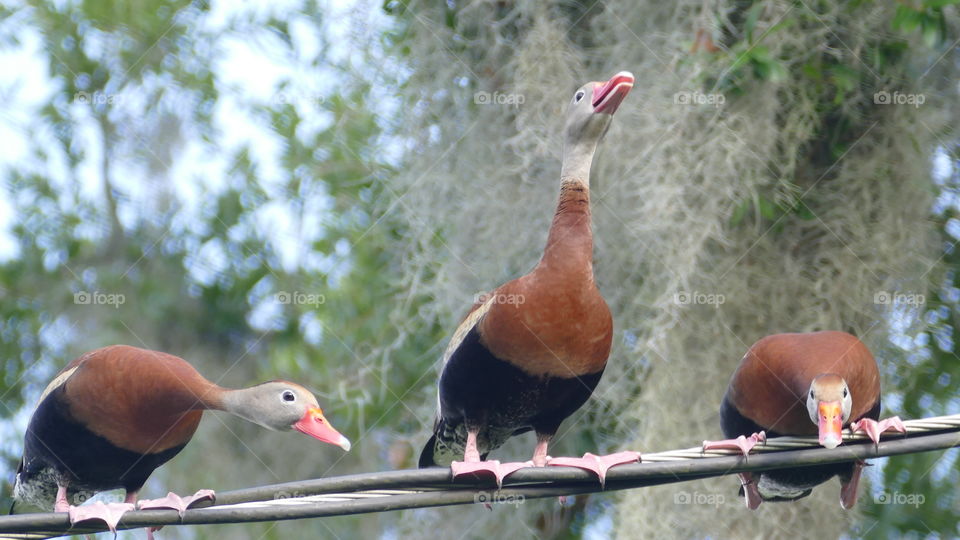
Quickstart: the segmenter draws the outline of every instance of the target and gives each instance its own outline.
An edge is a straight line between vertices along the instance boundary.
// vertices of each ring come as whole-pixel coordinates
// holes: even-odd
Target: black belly
[[[797,467],[773,470],[754,473],[763,487],[768,488],[760,491],[763,499],[769,501],[780,501],[795,500],[808,496],[813,488],[836,476],[845,482],[851,477],[854,467],[853,462],[802,467]],[[768,438],[790,435],[776,432],[760,426],[739,412],[733,404],[725,396],[721,409],[721,427],[725,437],[734,438],[740,435],[748,436],[756,432],[765,431]],[[878,419],[880,411],[880,401],[863,417]]]
[[[106,439],[94,433],[72,418],[61,400],[61,392],[57,390],[46,397],[38,407],[29,424],[25,438],[23,465],[17,481],[25,483],[41,482],[50,483],[54,481],[68,484],[70,493],[107,490],[121,488],[131,491],[139,490],[153,471],[181,451],[185,445],[180,445],[155,454],[142,454],[117,447]]]
[[[563,420],[583,405],[592,393],[601,378],[603,371],[577,376],[563,377],[529,375],[511,363],[497,358],[481,343],[478,330],[474,327],[448,361],[440,378],[440,391],[441,417],[436,434],[421,457],[421,467],[448,461],[430,459],[428,450],[437,439],[462,458],[468,427],[479,429],[478,444],[481,453],[485,454],[501,445],[511,436],[532,430],[544,435],[554,435]]]

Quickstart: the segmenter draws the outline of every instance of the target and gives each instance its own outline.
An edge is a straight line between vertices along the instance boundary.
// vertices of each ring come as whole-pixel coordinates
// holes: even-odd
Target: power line
[[[592,473],[578,469],[566,467],[524,468],[505,479],[503,488],[498,490],[491,479],[462,478],[452,482],[449,468],[376,472],[277,484],[219,493],[214,504],[187,510],[182,519],[174,509],[137,511],[126,513],[117,528],[125,529],[164,525],[219,524],[300,519],[474,503],[478,502],[515,504],[530,499],[638,488],[734,474],[740,472],[825,464],[938,450],[960,446],[960,415],[905,421],[908,434],[889,434],[876,446],[861,434],[845,436],[845,443],[832,450],[820,447],[815,437],[779,437],[757,446],[747,460],[733,451],[722,450],[703,452],[698,448],[643,454],[641,463],[618,466],[608,471],[605,490]],[[0,533],[7,539],[18,533],[79,534],[105,531],[100,521],[71,528],[65,513],[41,513],[0,517]]]

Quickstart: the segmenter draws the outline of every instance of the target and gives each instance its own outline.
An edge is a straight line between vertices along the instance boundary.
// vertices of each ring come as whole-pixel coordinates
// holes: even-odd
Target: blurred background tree
[[[717,407],[732,368],[750,343],[767,333],[837,328],[856,332],[874,349],[885,371],[885,410],[911,417],[960,413],[958,345],[960,153],[957,140],[958,9],[949,2],[606,2],[295,2],[260,5],[153,0],[55,3],[16,0],[0,5],[0,172],[0,412],[0,467],[11,480],[30,409],[52,375],[77,354],[114,342],[154,348],[186,357],[210,378],[232,387],[284,376],[316,389],[330,420],[356,443],[350,454],[211,413],[189,449],[150,479],[146,493],[234,488],[296,479],[412,466],[432,422],[437,361],[448,336],[477,293],[528,270],[538,259],[556,197],[563,106],[578,84],[628,68],[639,77],[601,150],[594,189],[597,278],[616,315],[616,348],[595,400],[564,426],[555,454],[634,447],[650,451],[687,446],[719,435]],[[887,459],[873,470],[858,513],[841,513],[833,484],[801,503],[744,511],[731,478],[576,499],[568,508],[543,500],[493,511],[472,507],[269,524],[164,529],[167,537],[447,537],[770,536],[772,530],[801,537],[958,535],[958,451]],[[720,506],[677,504],[680,491],[725,496]],[[523,97],[519,107],[477,103],[477,91]],[[685,305],[677,295],[696,292],[725,300],[713,305]],[[895,493],[925,495],[920,507],[884,503]],[[502,456],[523,457],[529,441],[504,447]]]

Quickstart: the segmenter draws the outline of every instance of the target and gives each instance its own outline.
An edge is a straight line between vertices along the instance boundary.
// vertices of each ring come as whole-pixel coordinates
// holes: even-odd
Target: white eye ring
[[[581,90],[575,94],[574,102],[578,103],[582,100],[585,94],[585,92]]]
[[[296,396],[293,392],[289,390],[284,390],[281,395],[281,399],[285,402],[292,402],[296,400]]]

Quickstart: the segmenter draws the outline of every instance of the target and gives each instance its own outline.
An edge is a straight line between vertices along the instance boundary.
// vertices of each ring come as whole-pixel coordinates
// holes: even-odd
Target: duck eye
[[[582,100],[585,94],[585,92],[581,90],[582,91],[578,91],[575,95],[574,102],[578,103]]]
[[[295,401],[296,397],[294,393],[291,391],[287,390],[282,393],[282,397],[283,401],[287,402],[291,402]]]

